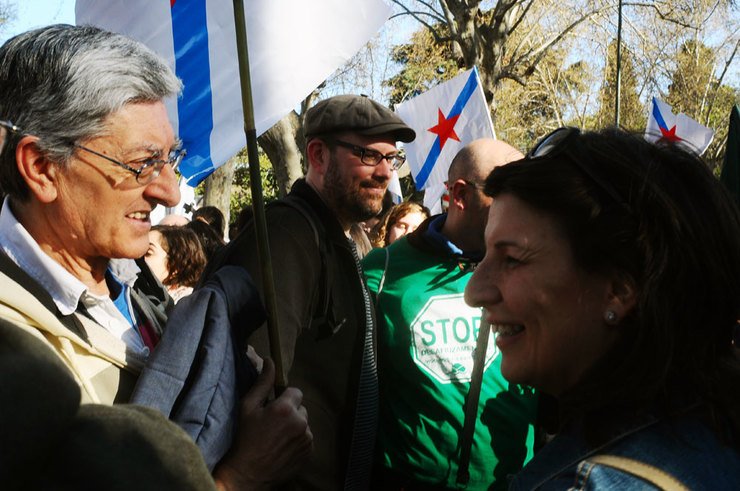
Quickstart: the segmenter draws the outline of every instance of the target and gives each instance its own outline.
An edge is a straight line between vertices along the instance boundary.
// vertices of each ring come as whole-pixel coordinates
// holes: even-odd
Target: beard
[[[364,221],[377,215],[382,210],[383,196],[370,196],[362,191],[366,188],[377,187],[387,188],[387,180],[380,181],[375,179],[362,180],[348,176],[332,152],[324,179],[324,193],[330,206],[341,221],[352,222]]]

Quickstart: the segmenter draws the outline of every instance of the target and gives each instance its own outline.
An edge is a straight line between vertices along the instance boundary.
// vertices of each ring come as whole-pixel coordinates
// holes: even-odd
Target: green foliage
[[[712,82],[716,55],[714,50],[695,40],[686,40],[677,54],[677,66],[673,73],[666,100],[673,108],[674,112],[682,112],[694,119],[701,121],[707,107],[708,91]]]
[[[449,43],[438,43],[427,29],[423,28],[415,32],[411,37],[410,43],[399,45],[393,48],[390,55],[391,59],[402,66],[401,72],[382,82],[382,86],[391,88],[390,101],[392,105],[397,104],[421,94],[430,88],[459,74],[461,70],[461,61],[456,61]],[[447,30],[443,26],[437,26],[441,30]]]
[[[240,210],[245,206],[253,204],[247,154],[245,147],[237,155],[238,160],[235,167],[234,179],[232,185],[232,191],[230,199],[230,214],[232,221],[236,219]],[[269,203],[278,199],[278,186],[274,170],[269,160],[264,152],[260,152],[259,157],[263,199],[265,203]]]
[[[542,136],[557,127],[569,124],[580,126],[572,112],[573,101],[577,100],[588,88],[589,67],[583,60],[568,64],[565,59],[567,51],[559,49],[551,49],[543,59],[525,85],[509,80],[503,81],[497,96],[497,137],[524,151]]]
[[[720,85],[715,75],[715,70],[717,54],[715,49],[691,39],[683,43],[677,55],[677,64],[673,72],[665,101],[672,106],[673,113],[682,112],[688,116],[715,130],[715,137],[703,156],[712,170],[718,173],[723,161],[730,113],[732,106],[740,101],[740,90],[724,85]]]
[[[621,55],[620,106],[620,126],[630,130],[644,129],[646,124],[645,108],[640,102],[637,88],[638,82],[633,61],[633,55],[626,46],[622,46]],[[614,125],[615,119],[616,87],[616,52],[617,44],[615,40],[609,43],[607,60],[604,71],[604,78],[599,94],[599,108],[594,120],[594,127],[599,128]]]

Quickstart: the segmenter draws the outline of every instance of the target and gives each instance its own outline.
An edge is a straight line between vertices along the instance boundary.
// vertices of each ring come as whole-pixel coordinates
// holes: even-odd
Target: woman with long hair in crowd
[[[386,247],[401,237],[414,231],[425,219],[429,217],[429,211],[418,203],[410,202],[403,202],[391,208],[376,226],[371,236],[371,241],[374,247]]]

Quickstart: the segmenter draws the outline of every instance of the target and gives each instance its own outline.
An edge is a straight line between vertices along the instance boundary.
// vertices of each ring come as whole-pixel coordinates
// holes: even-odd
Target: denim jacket
[[[736,441],[733,446],[722,445],[700,416],[700,409],[694,409],[670,421],[653,418],[647,418],[640,423],[627,428],[603,445],[589,449],[577,429],[565,431],[557,436],[537,453],[532,461],[513,478],[510,490],[606,490],[621,489],[655,491],[655,487],[643,479],[607,466],[586,462],[589,457],[597,455],[612,455],[625,457],[652,465],[671,475],[692,490],[721,490],[740,489],[740,454]]]

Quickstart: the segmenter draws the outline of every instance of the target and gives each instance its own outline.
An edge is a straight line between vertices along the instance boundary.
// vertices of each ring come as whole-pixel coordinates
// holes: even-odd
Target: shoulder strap
[[[330,297],[327,268],[328,266],[326,244],[322,238],[325,234],[325,227],[312,207],[308,204],[306,200],[294,194],[290,194],[270,204],[270,206],[277,206],[284,205],[296,210],[302,215],[311,227],[314,235],[315,242],[320,254],[321,266],[321,274],[319,284],[319,296],[317,304],[321,307],[315,312],[314,321],[319,325],[327,325],[332,324],[330,321],[331,314],[330,309]]]
[[[627,473],[631,474],[644,480],[664,491],[688,491],[688,488],[684,485],[672,475],[658,468],[643,462],[623,457],[611,455],[596,455],[589,458],[586,462],[596,464],[605,465]]]
[[[314,210],[312,209],[304,199],[298,196],[290,194],[281,199],[270,204],[272,206],[286,205],[296,210],[304,217],[311,227],[314,234],[315,241],[320,250],[322,243],[320,239],[319,231],[324,232],[324,227]]]

